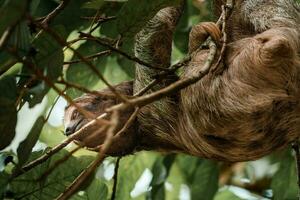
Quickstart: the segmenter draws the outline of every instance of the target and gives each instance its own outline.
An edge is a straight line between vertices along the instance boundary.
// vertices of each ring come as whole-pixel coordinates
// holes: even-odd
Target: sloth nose
[[[71,126],[67,126],[69,127],[66,127],[64,134],[67,136],[71,135],[74,131],[72,127]]]

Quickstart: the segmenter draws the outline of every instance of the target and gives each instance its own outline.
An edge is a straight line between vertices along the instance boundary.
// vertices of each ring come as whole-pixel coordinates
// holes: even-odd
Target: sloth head
[[[122,102],[108,89],[103,89],[98,92],[98,94],[86,94],[72,101],[83,109],[93,114],[97,117],[102,115],[104,119],[109,119],[111,114],[105,114],[105,109]],[[86,147],[91,148],[97,150],[103,143],[106,137],[107,127],[102,127],[98,123],[87,127],[80,136],[76,138],[75,142],[79,143],[83,143]],[[65,110],[64,121],[65,131],[65,135],[69,136],[73,134],[93,119],[86,118],[83,114],[81,114],[75,106],[68,105]],[[133,136],[131,140],[131,135],[135,133],[133,127],[130,127],[124,135],[123,133],[120,137],[115,137],[113,143],[107,153],[110,155],[118,155],[127,153],[132,150]],[[120,84],[115,86],[116,91],[123,95],[132,96],[133,87],[132,82],[124,82]],[[116,132],[120,130],[124,125],[127,121],[133,112],[133,108],[123,110],[120,114],[118,126],[116,129]]]

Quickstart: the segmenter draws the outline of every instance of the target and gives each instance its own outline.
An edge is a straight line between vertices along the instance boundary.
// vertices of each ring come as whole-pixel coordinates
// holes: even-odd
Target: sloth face
[[[105,113],[106,108],[108,108],[119,103],[121,103],[119,99],[113,95],[113,93],[108,89],[103,89],[98,92],[98,94],[86,94],[80,97],[73,100],[75,104],[85,110],[91,113],[96,117],[103,116],[103,120],[104,119],[110,120],[110,114]],[[102,126],[96,123],[85,127],[81,135],[76,138],[74,142],[83,143],[87,147],[92,148],[101,147],[106,137],[106,133],[108,128],[107,126]],[[84,126],[93,119],[87,118],[82,114],[78,110],[75,106],[68,105],[65,110],[64,122],[65,130],[65,135],[69,136],[73,134]],[[108,153],[111,155],[120,155],[121,151],[126,151],[131,144],[131,133],[134,134],[134,130],[131,126],[128,130],[129,133],[124,134],[119,137],[115,137],[114,142]],[[119,113],[119,122],[115,132],[118,132],[122,128],[129,118],[133,112],[133,108],[129,108],[124,110]],[[132,95],[132,82],[124,82],[120,84],[115,86],[114,86],[117,92],[124,95]]]

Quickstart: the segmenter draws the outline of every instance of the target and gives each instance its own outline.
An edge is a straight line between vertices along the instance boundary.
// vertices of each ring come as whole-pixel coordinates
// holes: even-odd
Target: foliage
[[[80,89],[63,85],[60,80],[64,80],[68,82],[90,90],[103,88],[105,85],[94,72],[84,62],[77,62],[79,58],[52,35],[44,31],[31,22],[28,16],[40,22],[46,20],[45,16],[49,15],[61,2],[57,0],[21,0],[0,0],[0,151],[0,197],[20,199],[52,199],[57,197],[93,159],[95,155],[82,149],[74,155],[69,155],[68,151],[64,150],[30,171],[18,177],[11,179],[12,175],[22,166],[45,152],[40,149],[41,140],[48,148],[60,142],[64,136],[59,132],[63,129],[62,124],[54,126],[49,122],[48,113],[55,104],[55,100],[59,95],[43,80],[37,79],[33,70],[19,61],[24,58],[35,65],[38,71],[49,81],[53,82],[57,88],[62,91],[66,90],[68,96],[74,98],[79,96],[83,93]],[[261,173],[261,165],[255,165],[251,162],[245,164],[238,170],[234,169],[229,173],[223,169],[226,164],[206,160],[184,155],[162,155],[154,153],[143,152],[123,158],[120,164],[116,194],[116,199],[179,199],[223,200],[256,199],[296,199],[297,191],[295,164],[290,150],[282,154],[277,154],[261,159],[268,166],[277,168],[271,173],[267,172]],[[61,37],[62,41],[71,41],[78,38],[79,32],[92,32],[96,36],[103,38],[107,43],[115,45],[120,35],[125,39],[120,46],[121,50],[132,56],[134,36],[159,9],[172,5],[178,5],[179,1],[171,0],[158,0],[154,1],[140,0],[72,0],[57,15],[49,20],[47,26]],[[210,8],[211,1],[186,0],[185,12],[178,25],[174,38],[173,62],[179,60],[187,52],[188,34],[192,24],[213,19],[212,12]],[[92,58],[91,62],[102,75],[113,84],[134,78],[134,62],[118,54],[109,52],[109,54]],[[92,178],[84,184],[72,199],[109,199],[112,192],[113,180],[96,175],[103,169],[106,174],[108,170],[103,164]],[[68,44],[79,53],[86,57],[95,55],[108,49],[94,41],[76,41]],[[147,183],[137,196],[132,195],[133,190],[140,187],[138,183],[147,168],[153,174],[146,176]],[[270,179],[269,184],[261,186],[255,184],[262,179]],[[244,187],[244,192],[239,192],[229,186]],[[67,155],[71,157],[61,164],[56,163]],[[19,127],[22,121],[26,122],[31,127]],[[54,165],[54,170],[49,174],[43,174]],[[22,115],[25,107],[32,108],[27,113]],[[107,161],[113,165],[115,160],[108,157]],[[12,141],[17,134],[20,141]],[[260,186],[259,190],[250,189]],[[248,180],[246,185],[242,180]],[[102,21],[107,17],[113,18]],[[74,62],[69,65],[65,62]],[[39,109],[41,112],[32,112]],[[245,187],[250,185],[254,187]]]

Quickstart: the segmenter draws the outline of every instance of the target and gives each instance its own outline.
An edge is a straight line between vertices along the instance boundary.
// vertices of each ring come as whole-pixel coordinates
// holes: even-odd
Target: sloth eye
[[[75,119],[79,116],[79,112],[75,110],[76,111],[73,111],[71,118],[71,120]]]

